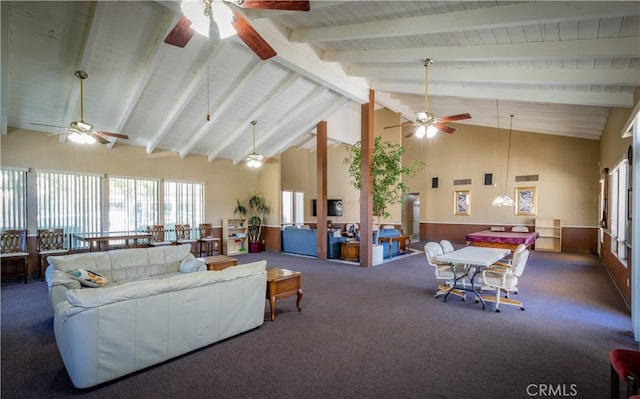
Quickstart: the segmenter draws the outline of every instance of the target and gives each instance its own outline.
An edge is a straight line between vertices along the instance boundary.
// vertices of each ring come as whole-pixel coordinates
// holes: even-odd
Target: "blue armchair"
[[[327,259],[339,259],[341,256],[341,244],[347,240],[347,238],[342,236],[338,237],[335,237],[332,232],[328,232]]]

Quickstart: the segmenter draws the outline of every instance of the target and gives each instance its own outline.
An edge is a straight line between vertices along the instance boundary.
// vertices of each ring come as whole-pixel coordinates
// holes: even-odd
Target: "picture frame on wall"
[[[527,216],[536,215],[537,209],[537,202],[536,187],[515,187],[515,214],[519,216]]]
[[[470,190],[465,190],[463,191],[454,191],[454,215],[459,216],[470,216]]]

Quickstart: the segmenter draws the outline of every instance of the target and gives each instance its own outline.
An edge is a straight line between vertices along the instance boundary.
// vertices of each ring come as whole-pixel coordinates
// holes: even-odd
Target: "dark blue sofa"
[[[293,227],[286,227],[282,232],[282,252],[311,256],[317,256],[317,229],[304,229]],[[327,257],[330,259],[338,259],[341,255],[341,243],[347,240],[343,237],[334,237],[332,232],[329,232],[327,239]]]

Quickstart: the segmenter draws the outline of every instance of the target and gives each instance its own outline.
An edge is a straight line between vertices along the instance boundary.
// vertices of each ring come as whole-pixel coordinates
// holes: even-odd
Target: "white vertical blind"
[[[282,190],[282,219],[281,223],[284,225],[293,224],[293,192]]]
[[[101,221],[102,207],[102,177],[95,175],[87,175],[59,172],[37,171],[37,228],[63,228],[67,234],[94,232],[102,231]],[[87,243],[73,243],[81,246]]]
[[[204,183],[176,182],[166,181],[164,184],[164,223],[166,228],[170,230],[177,224],[189,224],[191,228],[191,236],[195,237],[195,231],[204,220]]]
[[[304,193],[302,192],[295,192],[295,202],[294,206],[295,212],[295,224],[299,224],[300,225],[304,224]]]
[[[2,168],[2,196],[1,200],[2,204],[2,209],[0,213],[0,228],[4,230],[11,229],[23,230],[27,228],[26,215],[26,179],[27,169]]]
[[[109,231],[145,231],[147,225],[159,224],[159,181],[151,179],[139,179],[131,178],[109,177]]]
[[[618,223],[618,199],[619,193],[618,168],[616,167],[610,174],[611,189],[610,222],[611,246],[611,253],[617,253],[617,245]]]

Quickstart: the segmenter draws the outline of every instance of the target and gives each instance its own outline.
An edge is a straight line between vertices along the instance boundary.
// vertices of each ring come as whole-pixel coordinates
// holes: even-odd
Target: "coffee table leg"
[[[274,321],[275,317],[275,306],[276,300],[275,296],[270,296],[269,298],[269,302],[271,313],[271,321]]]
[[[297,292],[297,297],[296,304],[298,311],[301,311],[300,303],[302,299],[303,295],[302,289],[298,289]]]

